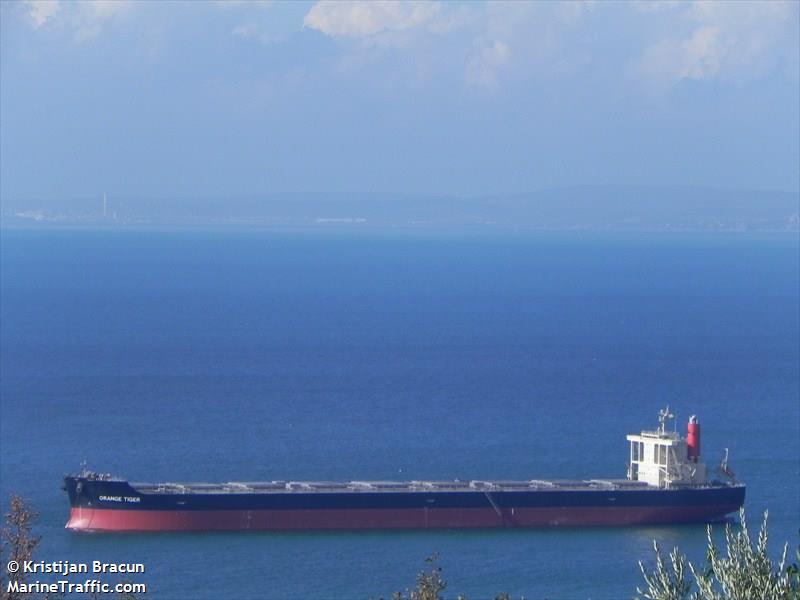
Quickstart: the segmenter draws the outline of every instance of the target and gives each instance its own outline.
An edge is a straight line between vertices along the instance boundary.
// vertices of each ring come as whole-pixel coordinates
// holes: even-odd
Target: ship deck
[[[143,494],[283,494],[306,493],[370,493],[381,492],[388,493],[473,492],[491,492],[558,491],[577,490],[596,491],[646,489],[659,489],[642,482],[623,479],[559,480],[533,480],[410,481],[358,481],[342,482],[320,481],[275,481],[208,483],[176,482],[152,483],[130,483],[131,487]]]

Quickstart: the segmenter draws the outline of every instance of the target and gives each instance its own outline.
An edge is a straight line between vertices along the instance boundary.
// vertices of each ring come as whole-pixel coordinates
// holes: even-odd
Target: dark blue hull
[[[65,481],[71,504],[71,515],[67,528],[82,530],[122,531],[250,529],[256,530],[445,527],[523,527],[563,525],[633,525],[713,521],[735,511],[744,503],[745,486],[724,484],[667,490],[640,486],[594,486],[589,482],[569,486],[556,483],[536,489],[468,489],[458,490],[390,489],[384,490],[354,489],[302,491],[283,489],[237,491],[226,486],[172,486],[184,489],[176,492],[168,487],[147,489],[121,481],[67,477]]]

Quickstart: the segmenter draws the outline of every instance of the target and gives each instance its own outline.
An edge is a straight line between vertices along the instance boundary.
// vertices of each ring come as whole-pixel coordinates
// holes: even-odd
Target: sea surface
[[[800,526],[800,399],[799,248],[796,234],[704,233],[559,233],[499,234],[224,231],[4,230],[0,233],[1,321],[0,491],[5,505],[11,491],[24,496],[39,514],[40,560],[142,562],[152,600],[238,598],[368,599],[410,587],[429,554],[438,553],[449,597],[490,598],[503,591],[530,599],[630,599],[641,580],[637,560],[651,561],[654,538],[667,550],[677,544],[696,562],[704,558],[704,526],[468,531],[108,535],[65,532],[68,507],[60,478],[86,460],[91,468],[137,480],[553,478],[624,477],[628,450],[625,434],[657,426],[656,411],[669,404],[682,431],[690,414],[697,414],[703,426],[703,453],[712,466],[729,447],[731,467],[748,486],[746,508],[753,528],[768,508],[773,555],[786,540],[796,548]]]

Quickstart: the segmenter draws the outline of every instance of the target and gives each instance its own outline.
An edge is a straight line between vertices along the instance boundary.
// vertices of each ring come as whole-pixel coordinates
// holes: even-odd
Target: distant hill
[[[533,192],[527,194],[471,197],[407,196],[392,194],[273,194],[256,197],[218,198],[136,198],[109,196],[104,217],[102,198],[41,201],[4,199],[2,207],[4,225],[32,223],[159,225],[209,225],[274,226],[324,228],[438,228],[539,229],[722,230],[800,230],[800,193],[767,191],[736,191],[687,187],[578,186]]]

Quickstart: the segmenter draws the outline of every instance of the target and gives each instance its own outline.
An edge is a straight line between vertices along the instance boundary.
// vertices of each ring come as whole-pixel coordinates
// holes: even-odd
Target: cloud
[[[580,47],[587,37],[587,19],[602,7],[595,3],[587,0],[583,2],[490,2],[486,7],[485,17],[481,25],[473,35],[464,70],[464,81],[469,85],[491,89],[497,88],[501,83],[510,84],[522,81],[542,80],[551,76],[559,77],[584,63]]]
[[[347,1],[322,1],[314,5],[304,18],[304,26],[317,30],[330,36],[365,37],[385,32],[403,31],[425,26],[435,31],[447,27],[447,20],[443,20],[443,7],[439,2],[427,1],[411,1],[383,0],[371,2]]]
[[[655,13],[664,11],[673,10],[680,7],[687,0],[633,0],[630,5],[637,11],[645,13]]]
[[[49,20],[54,17],[60,8],[59,0],[25,0],[24,4],[28,6],[28,13],[33,22],[34,27],[38,28],[42,26]]]
[[[261,27],[255,23],[250,22],[238,25],[232,31],[233,35],[249,40],[252,40],[265,45],[280,43],[286,41],[286,36],[271,34],[263,31]]]
[[[129,6],[128,0],[88,0],[80,3],[80,9],[75,22],[76,26],[75,39],[80,42],[90,39],[98,35],[106,23],[113,18],[127,10]]]
[[[38,29],[48,23],[65,27],[73,32],[75,41],[82,42],[92,38],[99,34],[106,23],[128,9],[130,5],[129,0],[75,0],[68,2],[57,0],[25,0],[34,29]]]
[[[603,73],[608,77],[634,75],[638,82],[661,91],[683,80],[704,81],[715,80],[742,81],[755,79],[778,67],[789,73],[797,65],[799,2],[711,1],[638,0],[630,3],[579,2],[511,2],[491,1],[484,4],[428,1],[321,2],[314,5],[305,15],[304,26],[332,37],[349,38],[347,64],[356,65],[394,59],[375,50],[390,47],[402,50],[409,62],[429,65],[431,69],[447,70],[460,63],[465,84],[493,89],[500,84]]]
[[[794,2],[716,2],[697,1],[692,3],[668,4],[662,8],[673,10],[675,25],[671,30],[686,31],[683,35],[667,37],[650,43],[643,51],[638,67],[639,72],[652,82],[661,85],[670,85],[684,79],[698,80],[721,79],[740,81],[757,77],[791,56],[797,49],[798,4]]]
[[[465,77],[467,83],[487,88],[496,88],[498,70],[508,62],[510,55],[510,47],[502,41],[496,40],[488,44],[478,44],[466,66]]]
[[[699,80],[717,75],[729,49],[718,27],[707,26],[695,29],[687,39],[667,39],[652,45],[645,49],[642,59],[642,72],[653,80],[671,83],[686,79]]]
[[[253,7],[270,8],[273,4],[272,0],[214,0],[213,4],[218,7],[224,9],[236,9],[244,7],[249,8]]]

